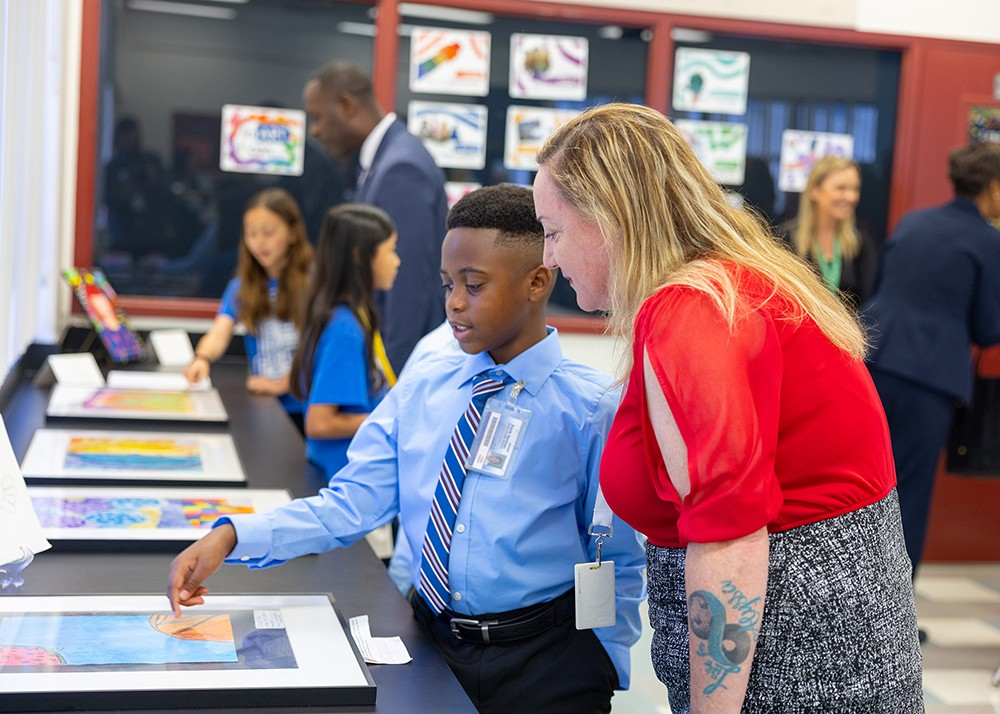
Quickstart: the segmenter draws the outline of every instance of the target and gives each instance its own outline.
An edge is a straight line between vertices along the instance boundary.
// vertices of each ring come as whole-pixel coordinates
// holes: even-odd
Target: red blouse
[[[880,402],[865,365],[836,348],[810,319],[792,319],[788,302],[776,297],[737,321],[731,330],[709,296],[690,288],[669,286],[648,299],[637,316],[634,329],[633,368],[602,458],[601,486],[612,509],[657,546],[682,547],[691,542],[717,542],[740,538],[766,526],[772,533],[847,513],[880,500],[896,485],[887,424]],[[691,491],[683,502],[669,479],[647,411],[642,353],[646,352],[686,446]],[[761,278],[743,268],[731,267],[741,292],[755,306],[769,293]]]

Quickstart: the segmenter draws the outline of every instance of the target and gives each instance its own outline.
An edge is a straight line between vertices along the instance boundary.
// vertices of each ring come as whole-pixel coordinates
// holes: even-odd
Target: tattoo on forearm
[[[721,584],[721,592],[727,602],[707,591],[701,589],[690,594],[688,602],[688,613],[690,634],[698,639],[696,654],[703,659],[706,670],[712,681],[703,691],[707,696],[720,688],[726,689],[724,682],[727,676],[741,672],[741,665],[749,655],[752,644],[756,639],[761,619],[760,598],[749,598],[728,579]],[[727,605],[734,610],[737,616],[737,623],[727,623]]]

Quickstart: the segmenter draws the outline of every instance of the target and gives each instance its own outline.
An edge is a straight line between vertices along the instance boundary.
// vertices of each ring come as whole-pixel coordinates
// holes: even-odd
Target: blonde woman
[[[922,712],[921,661],[909,565],[905,555],[886,420],[862,359],[865,342],[855,318],[803,262],[773,239],[753,215],[730,207],[681,134],[661,114],[640,105],[613,104],[591,109],[559,129],[542,149],[534,188],[536,211],[546,235],[545,264],[562,270],[575,289],[581,308],[608,312],[612,329],[627,341],[626,390],[603,454],[601,484],[614,511],[647,537],[649,612],[654,634],[651,657],[675,712]]]
[[[856,311],[869,296],[877,266],[878,253],[875,245],[858,230],[855,218],[855,209],[860,199],[861,183],[860,167],[852,160],[836,156],[827,156],[820,159],[813,165],[802,193],[797,217],[782,225],[781,232],[796,253],[810,262],[820,274],[828,288]]]

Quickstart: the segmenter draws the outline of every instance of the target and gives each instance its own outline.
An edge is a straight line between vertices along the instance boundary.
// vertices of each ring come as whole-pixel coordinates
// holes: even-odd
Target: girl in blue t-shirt
[[[184,371],[185,377],[193,384],[208,376],[211,364],[226,353],[238,321],[246,327],[244,342],[251,371],[245,386],[253,393],[277,396],[298,427],[302,430],[302,405],[289,391],[289,374],[305,320],[305,304],[311,280],[313,250],[307,239],[303,217],[295,200],[285,189],[269,188],[254,195],[249,201],[243,217],[243,234],[239,252],[237,276],[230,281],[222,297],[217,315],[210,329],[198,342],[193,360]]]
[[[293,392],[305,402],[305,430],[308,458],[332,475],[347,463],[346,450],[357,429],[395,381],[378,328],[379,323],[375,305],[375,290],[390,290],[394,283],[400,262],[396,249],[397,238],[395,226],[387,214],[379,208],[362,204],[343,204],[327,211],[318,239],[314,282],[308,302],[301,343],[293,364],[290,378]]]

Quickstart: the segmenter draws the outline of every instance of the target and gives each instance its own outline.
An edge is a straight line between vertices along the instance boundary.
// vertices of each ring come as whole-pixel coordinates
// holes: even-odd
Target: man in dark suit
[[[380,297],[381,322],[388,356],[397,372],[419,339],[444,320],[444,296],[440,286],[440,254],[445,228],[447,201],[444,189],[444,175],[420,141],[393,114],[384,112],[374,95],[370,79],[360,68],[350,62],[331,62],[318,69],[305,85],[303,95],[310,135],[320,140],[333,156],[343,159],[360,150],[360,172],[356,200],[378,206],[387,212],[396,223],[401,264],[393,289]]]
[[[1000,144],[978,144],[955,150],[950,157],[950,175],[956,198],[943,206],[917,211],[904,217],[883,249],[872,297],[863,305],[862,316],[873,344],[867,363],[886,412],[894,456],[905,539],[914,574],[922,554],[939,454],[947,439],[956,399],[970,401],[973,379],[971,344],[986,346],[1000,343],[1000,233],[986,221],[1000,217]]]

